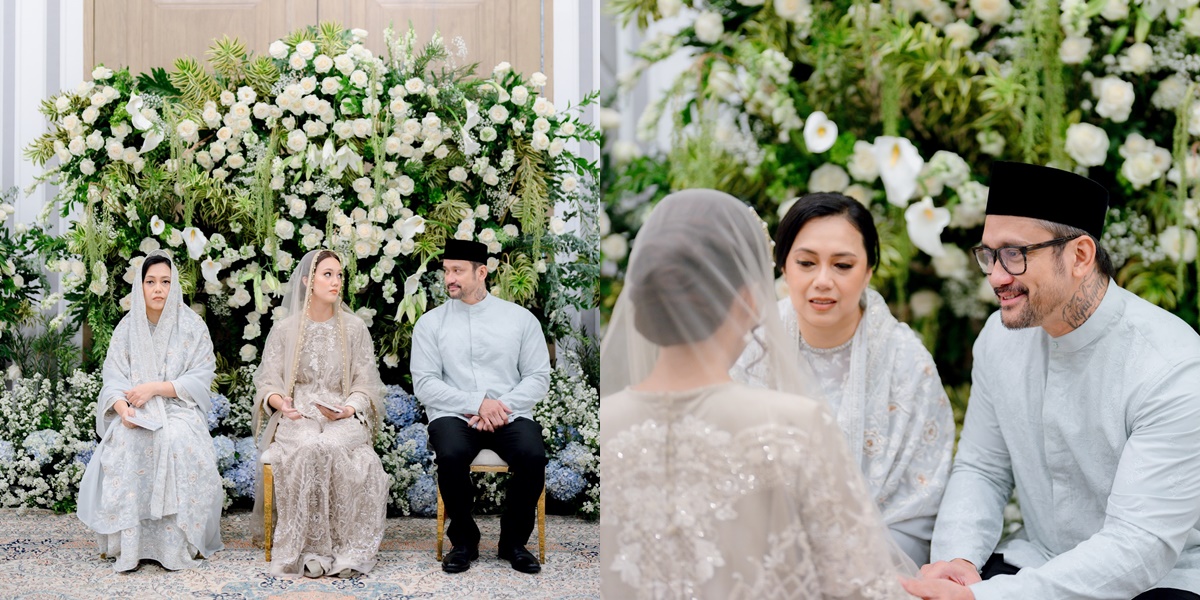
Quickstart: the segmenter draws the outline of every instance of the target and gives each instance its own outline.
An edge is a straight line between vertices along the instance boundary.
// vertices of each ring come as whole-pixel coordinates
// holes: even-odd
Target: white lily
[[[829,150],[836,141],[838,133],[837,125],[827,117],[823,111],[814,111],[808,118],[805,124],[803,133],[807,149],[815,155]]]
[[[132,94],[130,99],[127,103],[125,108],[130,117],[131,124],[140,131],[145,131],[149,129],[153,126],[152,122],[142,114],[143,101],[141,97],[136,94]]]
[[[362,157],[355,152],[349,145],[339,148],[336,154],[336,164],[334,164],[331,174],[335,177],[340,177],[342,173],[347,167],[351,167],[354,172],[362,174],[363,165]]]
[[[927,196],[920,201],[912,204],[905,210],[905,217],[909,238],[916,247],[931,256],[938,257],[942,256],[946,253],[939,236],[951,220],[950,211],[943,207],[935,207],[931,197]]]
[[[883,181],[888,202],[899,207],[907,206],[917,188],[917,179],[924,164],[923,160],[916,149],[908,139],[900,137],[880,136],[875,139],[872,149],[879,167],[880,175]]]
[[[208,240],[206,236],[197,227],[187,227],[182,232],[183,241],[187,247],[189,256],[193,260],[198,260],[204,253]]]
[[[327,138],[322,146],[320,160],[318,164],[316,160],[314,163],[324,167],[328,167],[335,164],[336,150],[331,138]]]
[[[418,272],[409,276],[406,280],[404,286],[404,293],[406,297],[416,294],[419,289],[419,283],[420,273]]]
[[[165,222],[158,217],[157,215],[153,215],[150,220],[151,232],[155,235],[161,235],[165,229]]]
[[[223,266],[220,262],[216,262],[212,258],[208,258],[201,263],[201,267],[202,275],[205,281],[216,283],[219,283],[218,275]]]
[[[165,138],[164,134],[156,127],[148,131],[145,136],[143,143],[139,151],[139,154],[144,154],[156,148]]]
[[[425,218],[419,215],[415,215],[406,219],[399,224],[398,232],[403,239],[411,239],[417,234],[423,233],[425,229]]]
[[[467,118],[463,126],[466,130],[470,130],[477,126],[481,121],[478,104],[468,100],[465,102],[467,110]]]

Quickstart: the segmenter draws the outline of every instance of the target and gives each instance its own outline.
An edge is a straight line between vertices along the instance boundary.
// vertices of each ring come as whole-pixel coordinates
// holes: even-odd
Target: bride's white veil
[[[691,189],[668,195],[654,209],[634,244],[625,283],[602,343],[601,398],[644,380],[653,368],[661,346],[689,347],[709,339],[731,313],[750,315],[757,324],[749,333],[764,349],[760,366],[769,388],[816,398],[820,393],[814,377],[799,357],[777,314],[770,241],[766,228],[753,209],[730,195],[715,190]],[[697,351],[696,366],[715,359]]]

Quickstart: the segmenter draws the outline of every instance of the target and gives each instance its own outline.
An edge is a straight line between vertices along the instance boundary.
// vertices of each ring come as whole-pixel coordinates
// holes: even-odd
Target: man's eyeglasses
[[[1029,251],[1060,245],[1073,240],[1079,236],[1070,236],[1055,239],[1040,243],[1023,246],[1005,246],[994,249],[983,246],[977,246],[970,249],[984,274],[990,275],[997,261],[1010,275],[1017,276],[1024,274],[1027,269],[1027,260]]]

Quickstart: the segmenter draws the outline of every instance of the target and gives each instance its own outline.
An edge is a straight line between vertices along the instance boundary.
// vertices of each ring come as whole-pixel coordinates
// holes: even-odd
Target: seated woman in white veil
[[[96,427],[101,440],[85,470],[78,497],[78,518],[97,534],[101,553],[115,558],[114,571],[136,570],[141,559],[154,560],[168,570],[198,567],[197,557],[210,557],[221,548],[220,519],[225,496],[206,419],[211,409],[210,387],[215,375],[215,360],[208,330],[202,318],[184,304],[177,270],[164,251],[154,251],[138,267],[138,276],[133,283],[131,308],[114,329],[102,371],[103,385],[97,403]]]
[[[623,291],[602,345],[601,410],[601,591],[607,598],[908,598],[897,577],[916,569],[889,540],[857,466],[851,460],[840,430],[823,402],[799,395],[812,380],[802,370],[776,313],[767,235],[754,211],[729,195],[710,190],[689,190],[670,195],[657,206],[637,237]],[[729,372],[752,335],[763,345],[764,376],[771,389],[752,388],[732,381]]]
[[[256,390],[254,429],[258,433],[265,417],[270,416],[260,445],[272,444],[277,528],[274,532],[271,571],[280,574],[356,576],[370,571],[383,536],[390,480],[371,444],[383,413],[381,406],[383,389],[369,332],[365,323],[340,301],[343,278],[341,261],[332,250],[309,251],[299,263],[287,287],[283,305],[289,312],[271,328],[255,378]],[[257,493],[254,524],[261,525],[262,493]]]

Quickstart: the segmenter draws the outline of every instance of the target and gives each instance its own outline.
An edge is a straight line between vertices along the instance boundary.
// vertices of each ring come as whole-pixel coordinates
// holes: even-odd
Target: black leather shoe
[[[442,570],[448,573],[458,573],[463,572],[469,569],[471,562],[478,558],[478,550],[477,546],[455,546],[447,553],[442,562]]]
[[[523,546],[515,546],[517,547],[501,548],[498,554],[499,558],[509,561],[514,569],[522,573],[535,574],[540,572],[541,566],[536,557]]]

